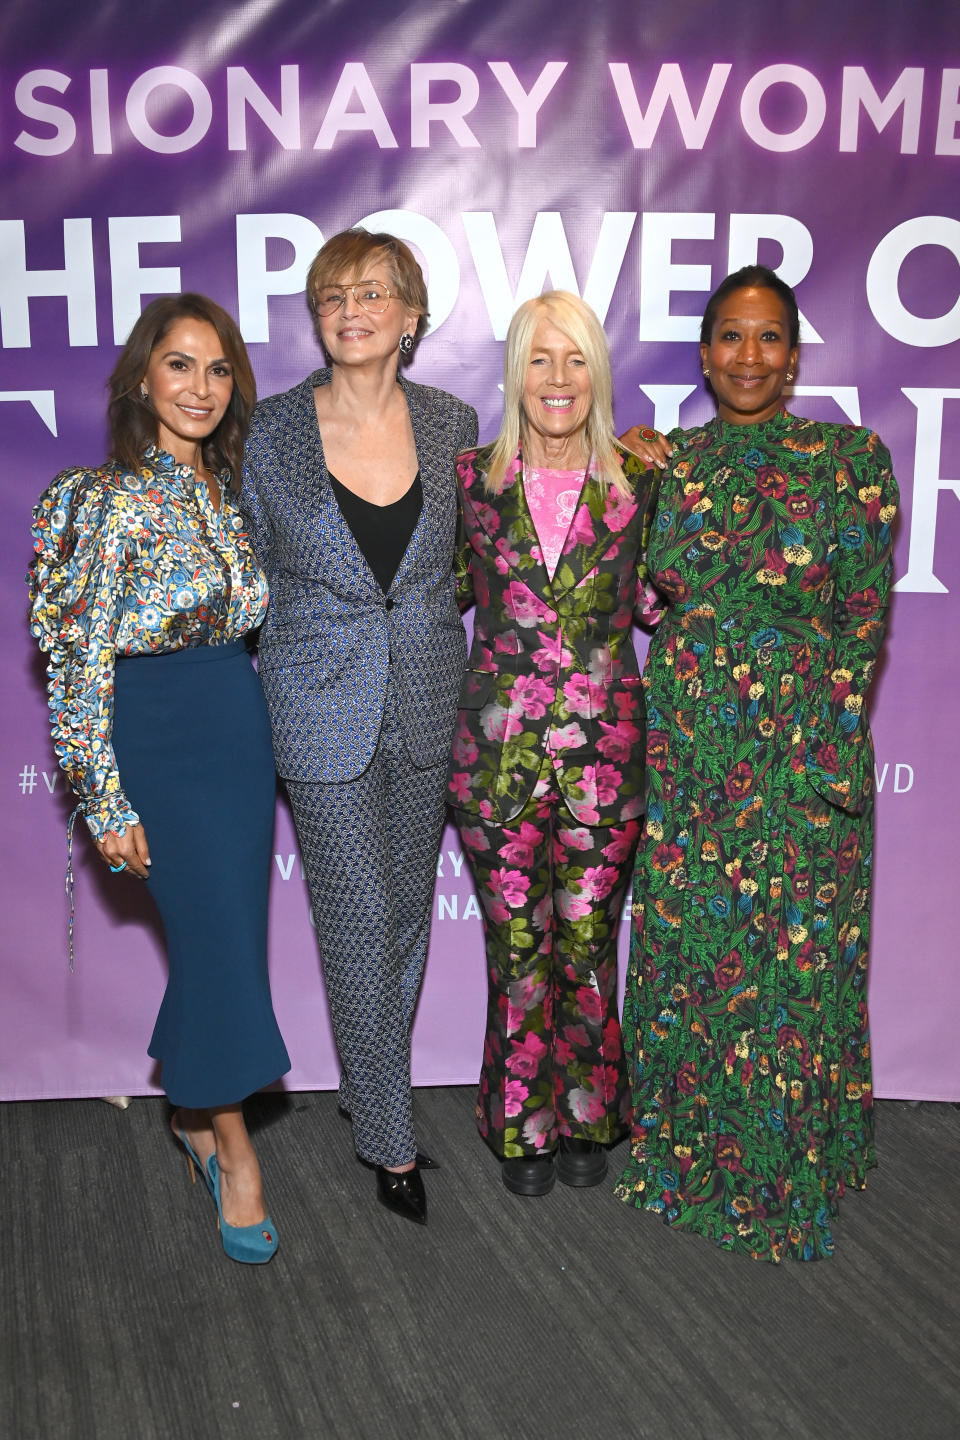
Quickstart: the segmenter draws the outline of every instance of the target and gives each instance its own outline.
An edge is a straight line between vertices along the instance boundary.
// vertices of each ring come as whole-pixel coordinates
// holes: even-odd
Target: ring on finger
[[[658,434],[656,430],[649,427],[642,427],[639,432],[640,436],[646,441],[653,441],[658,438]]]
[[[123,860],[119,865],[109,864],[109,868],[112,873],[119,873],[127,868],[127,861]]]

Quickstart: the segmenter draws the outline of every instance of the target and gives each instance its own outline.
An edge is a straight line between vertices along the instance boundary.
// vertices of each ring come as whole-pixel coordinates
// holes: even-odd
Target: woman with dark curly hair
[[[832,1253],[831,1222],[846,1186],[862,1188],[874,1157],[866,966],[873,849],[873,750],[865,702],[885,630],[898,493],[886,448],[869,429],[795,418],[782,405],[798,361],[799,318],[794,292],[769,269],[753,265],[726,278],[706,305],[700,343],[701,366],[719,406],[714,421],[674,434],[649,548],[651,577],[667,601],[644,671],[648,718],[646,823],[636,870],[633,940],[623,1024],[634,1102],[632,1157],[617,1190],[623,1199],[733,1250],[769,1260],[818,1258]]]
[[[242,338],[230,316],[206,296],[183,294],[154,299],[135,324],[109,382],[110,459],[102,467],[67,469],[54,480],[35,509],[35,560],[30,573],[32,632],[47,653],[53,739],[97,848],[110,870],[147,881],[164,923],[170,975],[148,1052],[160,1062],[164,1087],[176,1107],[172,1129],[186,1151],[192,1176],[199,1167],[218,1208],[223,1250],[242,1263],[265,1263],[275,1254],[278,1237],[264,1203],[259,1165],[244,1124],[242,1100],[290,1068],[271,1003],[266,955],[267,898],[275,791],[269,728],[262,692],[243,640],[264,616],[268,591],[241,522],[235,494],[256,387]]]

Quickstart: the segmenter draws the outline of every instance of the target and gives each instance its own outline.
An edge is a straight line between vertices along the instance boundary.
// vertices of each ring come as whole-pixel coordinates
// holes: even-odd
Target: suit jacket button
[[[388,595],[385,600],[385,608],[390,611],[394,606],[394,598]]]

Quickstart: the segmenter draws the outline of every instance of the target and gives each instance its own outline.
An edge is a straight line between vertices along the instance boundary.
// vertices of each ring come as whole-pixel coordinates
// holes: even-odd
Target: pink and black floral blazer
[[[629,499],[591,473],[587,476],[553,580],[549,578],[523,488],[521,455],[514,457],[499,495],[485,492],[485,474],[492,446],[465,451],[457,460],[462,526],[455,560],[460,608],[476,605],[473,642],[460,694],[448,799],[458,811],[505,823],[518,815],[552,766],[565,804],[583,825],[617,824],[643,813],[645,713],[631,624],[647,617],[645,550],[657,487],[656,473],[627,451],[617,448],[633,494]]]

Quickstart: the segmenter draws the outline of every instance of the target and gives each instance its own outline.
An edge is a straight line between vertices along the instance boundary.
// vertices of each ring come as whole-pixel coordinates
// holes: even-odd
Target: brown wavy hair
[[[134,471],[140,467],[145,450],[157,441],[157,417],[149,399],[142,398],[140,389],[151,355],[177,321],[187,319],[205,321],[214,327],[233,373],[233,393],[223,418],[201,447],[204,465],[214,474],[228,469],[235,489],[241,480],[244,445],[256,396],[256,383],[243,339],[235,320],[218,304],[204,295],[189,292],[158,297],[147,305],[133,327],[109,380],[108,421],[111,457],[119,466]]]

